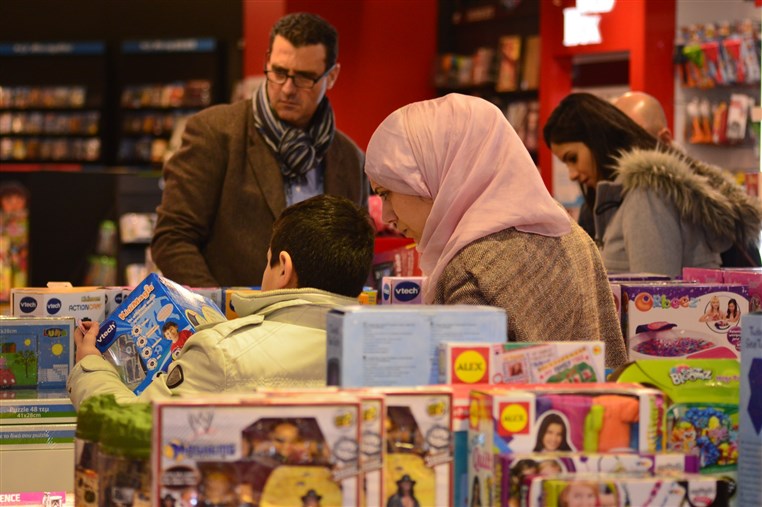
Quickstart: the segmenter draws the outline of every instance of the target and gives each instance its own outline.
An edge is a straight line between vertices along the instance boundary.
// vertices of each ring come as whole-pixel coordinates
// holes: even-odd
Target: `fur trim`
[[[617,158],[616,181],[622,184],[625,192],[637,188],[652,189],[665,196],[675,204],[682,218],[694,224],[703,225],[713,236],[730,239],[740,244],[757,244],[762,230],[762,200],[748,195],[725,170],[687,158],[674,151],[641,150],[636,149],[622,154]]]

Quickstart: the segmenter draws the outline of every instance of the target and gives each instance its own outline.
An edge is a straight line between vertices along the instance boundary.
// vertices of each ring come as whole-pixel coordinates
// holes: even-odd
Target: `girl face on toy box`
[[[575,482],[568,485],[562,492],[559,498],[559,507],[598,507],[598,494],[594,484]]]

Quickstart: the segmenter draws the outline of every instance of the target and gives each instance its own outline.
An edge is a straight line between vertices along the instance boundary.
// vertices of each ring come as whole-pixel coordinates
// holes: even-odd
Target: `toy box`
[[[577,342],[544,342],[540,343],[518,342],[505,343],[494,359],[495,371],[494,383],[558,383],[562,382],[581,383],[599,383],[605,381],[605,343],[600,341],[579,341]]]
[[[327,384],[349,387],[380,386],[416,386],[438,383],[438,344],[444,341],[505,342],[507,338],[507,320],[504,310],[494,307],[471,305],[396,305],[371,307],[366,305],[355,305],[332,310],[327,315]]]
[[[186,340],[201,326],[226,320],[218,307],[211,301],[157,274],[149,274],[100,325],[96,346],[103,354],[105,358],[114,364],[125,384],[137,394],[143,391],[159,371],[166,371],[169,363],[179,352]]]
[[[227,319],[231,319],[238,318],[239,316],[235,309],[233,298],[238,295],[244,296],[254,294],[261,292],[260,288],[248,287],[229,287],[223,289],[222,292],[221,297],[224,302],[224,313]]]
[[[647,281],[666,281],[671,280],[670,276],[661,274],[642,272],[637,272],[633,273],[611,273],[606,276],[610,282],[624,282]]]
[[[500,472],[502,488],[502,505],[518,505],[521,500],[521,488],[524,478],[534,475],[555,477],[560,474],[606,473],[621,475],[655,475],[681,473],[685,472],[694,473],[698,472],[698,459],[694,456],[677,453],[609,453],[605,454],[583,453],[519,453],[517,454],[502,454],[498,456],[497,468]]]
[[[114,311],[123,301],[127,297],[132,289],[128,287],[114,286],[112,287],[103,287],[102,289],[104,293],[104,315],[108,315]]]
[[[453,440],[453,506],[467,506],[468,490],[468,436],[470,409],[470,393],[472,389],[488,389],[490,384],[452,384],[450,387],[452,391],[452,416],[453,426],[452,430]]]
[[[439,383],[446,384],[468,384],[491,383],[495,376],[493,359],[502,352],[502,344],[490,342],[475,342],[445,341],[438,344],[438,359]]]
[[[64,388],[70,371],[73,366],[74,348],[73,335],[75,322],[73,317],[0,317],[0,389],[11,388]]]
[[[673,476],[644,476],[640,477],[598,474],[581,474],[577,475],[560,475],[552,478],[539,476],[525,479],[524,488],[526,492],[521,505],[529,507],[538,507],[576,505],[605,505],[613,507],[638,506],[700,506],[713,507],[728,506],[732,493],[732,484],[725,479],[695,474],[681,474]]]
[[[312,401],[306,402],[298,397],[239,398],[182,400],[178,399],[157,402],[154,406],[154,432],[152,458],[154,462],[154,497],[191,505],[304,505],[307,500],[319,501],[320,505],[357,505],[359,498],[359,437],[360,404],[357,399],[345,396],[337,397],[326,394],[314,396]]]
[[[518,342],[505,343],[473,342],[448,342],[439,343],[439,381],[446,384],[475,383],[504,384],[516,383],[601,382],[605,381],[605,343],[600,341],[582,342],[544,342],[540,343]]]
[[[382,279],[382,295],[381,304],[423,304],[423,298],[422,289],[425,277],[384,276]]]
[[[666,405],[665,449],[699,456],[701,472],[706,473],[731,471],[735,469],[738,457],[738,444],[737,440],[739,419],[738,397],[739,393],[739,362],[734,359],[687,360],[661,359],[657,360],[640,360],[624,366],[612,376],[619,382],[636,382],[656,387],[666,395]]]
[[[739,485],[739,505],[762,505],[762,448],[762,313],[756,312],[743,317],[742,350],[740,377],[739,434],[739,461],[738,465]]]
[[[628,346],[630,359],[653,359],[661,357],[698,359],[703,358],[738,358],[740,347],[740,317],[749,311],[748,289],[744,286],[725,284],[656,282],[648,284],[622,284],[624,322],[623,329]]]
[[[71,287],[70,284],[57,285],[53,288],[11,288],[11,306],[12,316],[27,317],[75,317],[77,326],[82,319],[100,322],[106,317],[106,295],[103,289],[95,287]]]
[[[418,389],[408,389],[378,388],[386,397],[386,442],[385,483],[386,497],[384,505],[402,505],[403,496],[410,495],[412,504],[424,506],[451,506],[453,490],[452,394],[449,388],[426,387]]]
[[[533,452],[568,452],[572,451],[599,452],[630,451],[653,452],[660,450],[663,433],[663,396],[660,391],[633,384],[579,384],[568,386],[548,384],[540,385],[492,386],[488,389],[472,390],[470,397],[469,452],[469,486],[478,485],[479,491],[474,491],[469,495],[478,495],[484,503],[498,504],[503,494],[499,471],[496,467],[498,454]]]

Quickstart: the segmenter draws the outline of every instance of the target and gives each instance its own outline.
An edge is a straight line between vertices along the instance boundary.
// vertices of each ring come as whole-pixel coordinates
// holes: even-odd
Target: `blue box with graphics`
[[[197,294],[153,272],[137,286],[101,324],[95,346],[103,353],[105,358],[114,364],[124,383],[137,394],[143,391],[160,371],[166,371],[172,358],[176,357],[185,342],[200,326],[227,320],[217,305],[210,299]]]
[[[70,371],[73,365],[73,333],[75,322],[73,317],[0,317],[0,389],[17,388],[64,388]]]
[[[408,277],[384,276],[382,279],[382,293],[381,304],[423,304],[422,287],[425,277]]]

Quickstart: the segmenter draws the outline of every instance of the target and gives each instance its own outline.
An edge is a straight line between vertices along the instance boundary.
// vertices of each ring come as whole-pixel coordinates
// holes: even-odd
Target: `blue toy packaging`
[[[0,389],[11,388],[64,388],[73,363],[73,343],[74,317],[0,317]]]
[[[167,371],[168,364],[179,352],[185,342],[200,326],[225,321],[225,317],[214,302],[156,274],[149,274],[124,300],[117,308],[100,326],[96,346],[117,369],[124,383],[137,394],[143,391],[159,371]]]

